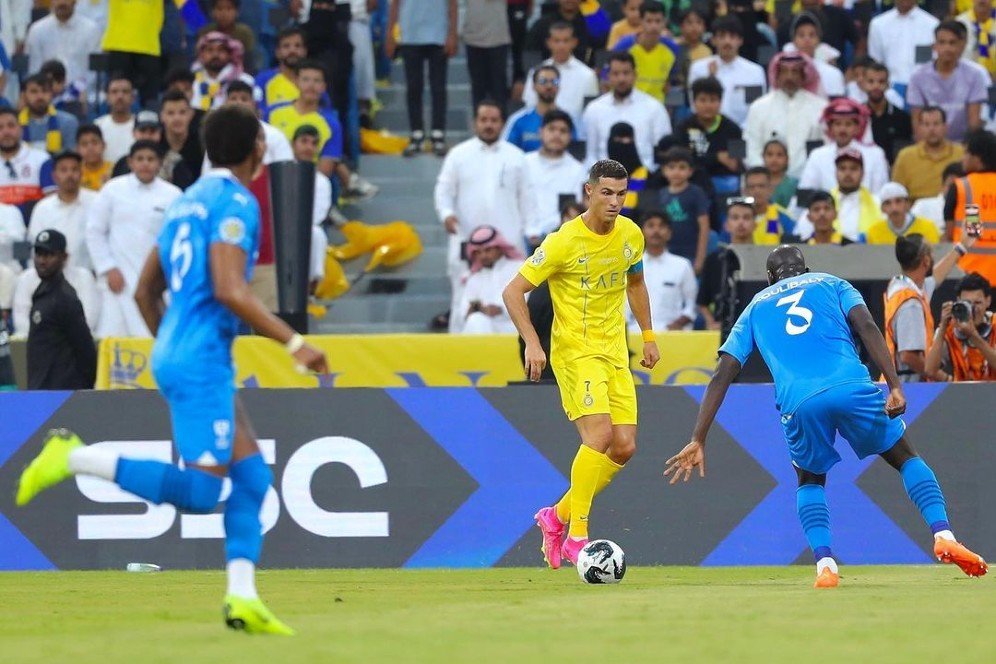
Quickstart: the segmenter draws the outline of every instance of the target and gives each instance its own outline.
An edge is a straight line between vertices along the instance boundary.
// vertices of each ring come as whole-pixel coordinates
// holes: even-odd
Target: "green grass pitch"
[[[825,592],[812,589],[812,567],[744,568],[631,567],[621,586],[584,586],[573,570],[505,569],[444,571],[360,570],[262,571],[258,587],[273,611],[300,632],[293,638],[247,636],[224,629],[219,610],[225,582],[221,571],[131,574],[123,572],[0,573],[0,660],[9,663],[166,663],[170,664],[324,662],[571,662],[597,656],[608,662],[876,662],[996,662],[996,589],[991,578],[968,579],[952,566],[843,567],[842,587]]]

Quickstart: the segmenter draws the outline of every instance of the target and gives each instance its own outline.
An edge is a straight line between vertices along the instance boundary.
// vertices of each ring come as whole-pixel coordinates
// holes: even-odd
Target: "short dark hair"
[[[710,95],[722,98],[723,94],[723,87],[719,80],[712,76],[698,79],[691,84],[692,100],[696,99],[699,95]]]
[[[39,70],[39,74],[43,75],[55,82],[65,82],[66,78],[66,69],[62,62],[55,59],[44,61]]]
[[[589,170],[588,179],[589,184],[597,184],[600,179],[604,177],[611,179],[624,179],[628,180],[629,174],[625,167],[617,161],[609,159],[606,159],[595,162]]]
[[[942,171],[942,182],[949,177],[964,177],[966,174],[963,164],[959,160],[948,164]]]
[[[124,80],[128,82],[130,87],[134,88],[134,83],[131,77],[120,71],[113,71],[108,77],[105,90],[109,90],[112,84],[115,82]]]
[[[204,119],[202,133],[202,141],[209,159],[213,165],[220,167],[228,167],[240,164],[248,158],[255,149],[257,136],[260,130],[259,120],[252,111],[243,106],[228,104],[220,107],[210,112]]]
[[[163,153],[162,149],[158,143],[150,140],[143,139],[134,142],[130,148],[128,156],[133,157],[138,151],[145,150],[152,150],[161,161],[163,158]]]
[[[638,225],[642,228],[649,219],[654,218],[660,219],[665,226],[672,227],[672,220],[666,211],[659,209],[651,209],[653,210],[648,210],[638,217]]]
[[[240,0],[211,0],[210,6],[213,10],[219,2],[225,1],[229,2],[235,6],[236,10],[240,9],[241,4]]]
[[[308,70],[316,70],[322,72],[323,80],[327,85],[329,78],[326,67],[321,61],[313,59],[302,59],[294,68],[295,74],[298,75],[301,71]]]
[[[175,90],[168,90],[164,93],[161,104],[164,105],[168,102],[182,101],[188,105],[190,105],[190,101],[182,91],[173,89]]]
[[[564,122],[568,127],[569,131],[574,132],[574,124],[570,115],[566,112],[560,109],[552,109],[543,116],[541,126],[544,127],[555,122]]]
[[[554,31],[569,30],[575,38],[577,34],[573,24],[562,20],[555,21],[549,26],[547,36]]]
[[[640,7],[639,14],[642,19],[646,14],[651,13],[665,15],[664,5],[660,2],[655,0],[645,0]]]
[[[921,119],[926,113],[940,113],[942,122],[947,122],[947,114],[944,108],[937,106],[932,105],[928,105],[921,108],[920,115]]]
[[[770,171],[767,167],[763,166],[755,166],[747,169],[744,175],[745,181],[748,177],[756,175],[762,175],[770,179],[771,175]]]
[[[716,18],[712,24],[712,31],[713,35],[723,32],[735,35],[744,38],[744,32],[743,24],[736,15],[729,14]]]
[[[551,71],[555,73],[558,78],[560,77],[560,72],[554,65],[550,64],[541,64],[534,69],[532,77],[532,81],[534,84],[537,82],[540,72],[545,71]]]
[[[613,51],[610,55],[607,64],[609,68],[613,62],[617,62],[628,63],[635,71],[636,67],[635,60],[632,54],[626,51]]]
[[[300,36],[307,46],[306,34],[302,28],[298,26],[291,26],[281,29],[277,34],[275,43],[278,47],[281,42],[290,37],[295,36]]]
[[[12,107],[8,106],[4,107],[0,105],[0,117],[7,115],[14,117],[16,121],[19,121],[18,111]]]
[[[689,17],[693,15],[697,16],[706,24],[708,24],[708,15],[700,8],[693,6],[685,10],[678,13],[676,22],[680,25]]]
[[[929,250],[929,246],[924,241],[924,236],[919,233],[912,233],[906,236],[901,236],[896,239],[895,248],[895,255],[900,267],[904,270],[910,270],[916,268],[925,253]]]
[[[869,59],[869,62],[865,66],[866,71],[885,72],[888,76],[889,71],[887,67],[883,64],[873,59]]]
[[[964,141],[965,151],[981,160],[985,171],[996,171],[996,135],[983,129],[978,129],[967,134]]]
[[[52,157],[52,167],[55,168],[58,164],[60,162],[67,159],[75,160],[77,163],[82,164],[82,157],[78,152],[71,150],[64,150],[59,152]]]
[[[21,86],[22,91],[26,90],[29,85],[36,85],[45,89],[51,89],[51,80],[40,72],[27,77],[22,81]]]
[[[958,39],[963,41],[967,39],[967,28],[960,21],[952,19],[948,19],[939,23],[934,30],[935,40],[940,32],[945,31],[953,33]]]
[[[807,208],[811,207],[815,204],[821,202],[827,202],[836,210],[836,201],[830,193],[822,190],[817,190],[812,193],[808,202]]]
[[[503,121],[505,120],[505,114],[503,106],[493,98],[487,97],[477,103],[474,109],[474,118],[477,117],[482,107],[492,107],[497,109]]]
[[[695,162],[693,154],[689,149],[680,146],[676,146],[668,149],[664,154],[661,161],[661,166],[682,162],[694,168]]]
[[[246,93],[255,99],[255,95],[253,87],[244,81],[240,80],[232,80],[227,86],[225,92],[226,96],[235,93]]]
[[[164,87],[168,88],[178,82],[184,82],[193,84],[195,80],[195,75],[188,67],[176,67],[168,71],[164,80]]]
[[[103,133],[99,126],[90,123],[88,124],[83,124],[78,127],[76,134],[76,139],[78,143],[82,136],[90,134],[97,136],[102,141],[104,141]]]
[[[963,292],[981,290],[988,298],[991,294],[992,287],[987,279],[977,272],[971,272],[963,277],[958,283],[956,287],[956,291],[959,295]]]

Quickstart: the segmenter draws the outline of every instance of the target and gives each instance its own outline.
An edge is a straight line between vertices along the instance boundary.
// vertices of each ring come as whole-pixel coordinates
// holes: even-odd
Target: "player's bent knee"
[[[625,464],[635,455],[637,447],[635,439],[631,437],[627,437],[621,438],[617,437],[610,448],[609,453],[610,458],[617,463],[621,464]]]
[[[222,488],[222,478],[196,469],[187,469],[190,479],[188,488],[187,499],[182,507],[187,512],[198,514],[203,514],[212,512],[218,504]]]
[[[241,460],[233,464],[230,469],[230,476],[233,483],[233,492],[236,486],[261,504],[273,480],[272,472],[259,453]]]

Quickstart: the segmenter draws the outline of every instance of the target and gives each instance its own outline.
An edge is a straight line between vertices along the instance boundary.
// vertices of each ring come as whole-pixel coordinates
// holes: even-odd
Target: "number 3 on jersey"
[[[776,306],[790,305],[786,313],[787,317],[785,328],[786,332],[790,335],[797,335],[805,333],[812,323],[813,311],[799,305],[805,291],[800,290],[778,300]],[[793,316],[800,318],[805,322],[801,325],[796,324],[793,320]]]
[[[171,271],[170,288],[172,292],[177,292],[181,289],[183,280],[192,265],[192,245],[190,239],[191,228],[189,223],[182,223],[178,228],[171,247],[170,256]]]

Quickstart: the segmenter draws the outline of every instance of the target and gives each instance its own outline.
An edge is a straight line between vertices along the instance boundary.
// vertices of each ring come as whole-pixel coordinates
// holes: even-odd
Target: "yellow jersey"
[[[866,234],[866,243],[871,244],[883,244],[894,245],[897,238],[896,234],[884,219],[870,226]],[[909,227],[903,233],[903,237],[915,233],[920,233],[928,243],[933,244],[939,243],[940,235],[937,226],[931,221],[916,216]]]
[[[116,51],[157,56],[161,54],[159,35],[162,29],[164,20],[164,4],[162,0],[108,0],[107,25],[101,47],[105,51]]]
[[[269,123],[279,129],[287,138],[289,142],[293,142],[294,135],[299,126],[310,125],[317,129],[319,134],[319,152],[315,159],[320,160],[326,158],[336,160],[341,160],[343,153],[343,131],[337,115],[334,111],[320,107],[317,111],[313,111],[306,113],[300,113],[292,103],[275,108],[269,115]]]
[[[636,67],[636,88],[652,96],[663,104],[665,97],[665,91],[673,68],[677,59],[678,46],[667,37],[661,37],[659,42],[649,51],[638,43],[636,35],[630,35],[621,39],[616,45],[614,50],[628,52],[633,56]]]
[[[523,265],[519,273],[535,287],[548,280],[554,309],[551,345],[551,365],[562,366],[586,357],[599,357],[619,368],[629,367],[629,361],[624,310],[628,275],[642,271],[644,240],[641,230],[630,218],[619,215],[611,232],[605,235],[596,234],[586,226],[580,216],[566,223],[557,231],[550,234]]]
[[[99,191],[106,182],[111,178],[114,165],[110,162],[104,160],[98,168],[92,168],[83,163],[82,167],[81,184],[84,188],[96,191]]]

